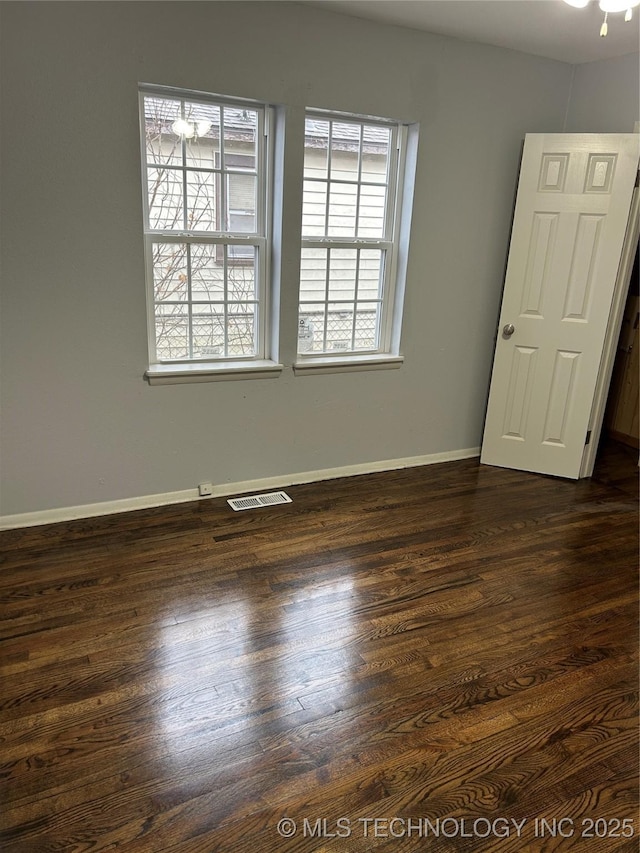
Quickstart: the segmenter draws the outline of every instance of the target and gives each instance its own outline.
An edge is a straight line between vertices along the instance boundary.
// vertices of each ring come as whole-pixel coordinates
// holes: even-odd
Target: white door
[[[525,140],[483,441],[481,463],[578,479],[587,432],[639,160],[638,134],[528,134]]]

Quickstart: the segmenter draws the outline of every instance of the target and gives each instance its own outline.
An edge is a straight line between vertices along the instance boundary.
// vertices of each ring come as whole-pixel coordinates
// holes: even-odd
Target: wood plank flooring
[[[578,483],[477,465],[475,460],[291,487],[292,504],[234,514],[221,499],[0,534],[0,651],[3,675],[0,702],[1,850],[7,853],[123,851],[127,853],[411,853],[418,851],[517,853],[637,851],[638,847],[638,455],[610,444],[602,451],[594,479]]]

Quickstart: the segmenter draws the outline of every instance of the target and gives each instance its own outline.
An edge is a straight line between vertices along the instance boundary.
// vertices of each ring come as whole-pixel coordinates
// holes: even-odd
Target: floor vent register
[[[234,511],[238,511],[293,502],[292,500],[284,491],[279,491],[257,495],[247,496],[238,498],[228,499],[227,502]]]

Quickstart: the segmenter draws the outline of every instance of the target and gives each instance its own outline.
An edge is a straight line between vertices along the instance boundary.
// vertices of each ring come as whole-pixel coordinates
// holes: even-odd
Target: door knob
[[[506,337],[510,337],[515,332],[515,328],[514,325],[509,323],[510,324],[506,324],[503,328],[503,335]]]

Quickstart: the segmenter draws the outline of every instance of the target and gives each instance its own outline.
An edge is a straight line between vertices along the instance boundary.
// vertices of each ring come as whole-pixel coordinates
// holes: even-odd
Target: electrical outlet
[[[210,496],[212,495],[213,487],[212,483],[208,482],[199,484],[198,489],[200,497]]]

